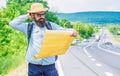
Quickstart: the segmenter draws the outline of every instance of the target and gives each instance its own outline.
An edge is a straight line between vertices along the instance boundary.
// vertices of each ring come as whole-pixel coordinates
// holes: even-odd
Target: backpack
[[[31,34],[33,29],[34,23],[28,23],[27,32],[27,34],[28,38],[27,36],[28,42],[28,47],[29,45]],[[52,30],[52,27],[49,21],[46,21],[45,25],[48,30]],[[55,60],[57,60],[58,56],[55,56]]]

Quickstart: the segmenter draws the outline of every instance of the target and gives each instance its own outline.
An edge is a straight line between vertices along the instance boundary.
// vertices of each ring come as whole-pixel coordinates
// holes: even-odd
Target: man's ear
[[[30,13],[27,14],[27,15],[29,19],[34,19],[34,15]]]
[[[30,13],[31,18],[32,18],[33,20],[35,15]]]

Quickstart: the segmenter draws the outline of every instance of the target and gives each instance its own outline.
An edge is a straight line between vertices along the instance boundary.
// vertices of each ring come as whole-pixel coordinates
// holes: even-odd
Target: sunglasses
[[[37,14],[37,16],[41,16],[39,17],[44,16],[47,14],[45,13],[40,13],[42,14]]]

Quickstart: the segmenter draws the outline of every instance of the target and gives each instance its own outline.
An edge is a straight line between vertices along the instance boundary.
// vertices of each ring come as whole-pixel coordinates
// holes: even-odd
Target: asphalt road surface
[[[76,46],[71,46],[65,55],[63,55],[59,56],[59,60],[61,68],[61,70],[63,72],[59,72],[64,74],[60,74],[60,76],[120,76],[120,45],[116,43],[113,39],[113,36],[109,33],[107,29],[102,29],[99,35],[100,35],[100,39],[101,40],[97,41],[96,40],[94,37],[89,40],[89,42],[82,42],[78,44],[80,45]]]

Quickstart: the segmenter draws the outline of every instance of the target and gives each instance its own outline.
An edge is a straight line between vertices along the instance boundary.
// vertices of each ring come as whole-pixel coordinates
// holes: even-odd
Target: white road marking
[[[56,63],[58,68],[58,72],[59,76],[64,76],[63,70],[62,70],[59,59],[56,61]]]
[[[97,60],[93,58],[90,60],[95,61]]]
[[[105,75],[108,76],[115,76],[110,72],[105,72]]]
[[[87,56],[91,58],[93,56]]]
[[[101,67],[102,65],[98,63],[96,63],[96,66]]]
[[[87,46],[83,48],[85,53],[89,56],[91,56],[86,49],[88,47],[92,45],[95,41],[95,40],[92,42],[90,42],[92,43]]]
[[[87,52],[86,47],[83,48],[85,53],[89,56],[91,55]]]

